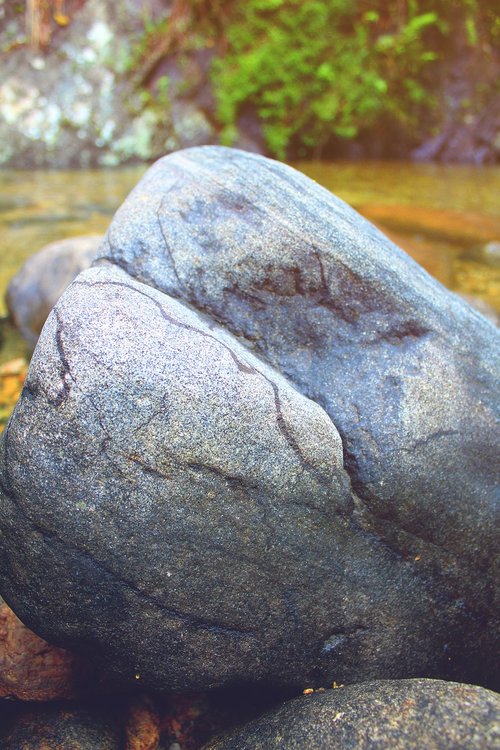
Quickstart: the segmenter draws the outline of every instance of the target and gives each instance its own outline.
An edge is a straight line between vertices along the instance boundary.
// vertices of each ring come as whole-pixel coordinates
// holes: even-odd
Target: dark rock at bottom
[[[56,703],[34,706],[13,703],[9,705],[0,706],[0,747],[4,750],[57,750],[122,750],[122,733],[119,714],[115,706],[106,704],[95,705],[91,704],[77,706],[69,703]]]
[[[500,747],[500,696],[484,688],[423,678],[395,681],[375,681],[307,695],[286,702],[281,706],[205,747],[205,750],[271,750],[275,748],[290,750],[386,750],[409,750],[425,748],[435,750],[456,750],[461,747],[470,750],[492,750]]]

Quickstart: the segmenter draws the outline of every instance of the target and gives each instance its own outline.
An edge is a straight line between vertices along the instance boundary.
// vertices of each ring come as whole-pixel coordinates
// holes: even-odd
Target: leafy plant
[[[395,4],[374,0],[370,2],[342,0],[250,0],[234,6],[231,21],[226,31],[227,54],[213,63],[212,77],[223,141],[231,145],[237,133],[239,115],[250,105],[257,112],[270,151],[282,159],[292,143],[302,143],[307,149],[320,148],[333,136],[354,138],[384,117],[389,117],[410,129],[416,126],[422,114],[433,106],[428,70],[439,59],[442,42],[450,27],[445,0],[409,0]],[[474,28],[469,18],[475,0],[459,0],[458,5],[468,5],[466,27],[470,42],[474,42]]]

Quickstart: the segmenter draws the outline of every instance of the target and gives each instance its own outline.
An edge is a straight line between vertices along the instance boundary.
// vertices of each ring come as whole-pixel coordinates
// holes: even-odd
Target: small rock
[[[500,747],[500,695],[481,688],[462,684],[420,679],[365,683],[294,699],[217,741],[208,744],[204,750],[296,750],[353,750],[419,750],[426,747],[435,750],[455,750],[459,748],[470,750],[492,750]]]
[[[7,292],[7,305],[12,321],[31,347],[34,347],[44,323],[50,311],[68,285],[81,271],[90,266],[95,257],[102,238],[93,235],[70,238],[51,243],[29,258],[9,284]]]
[[[90,668],[83,663],[76,655],[51,645],[24,626],[7,604],[0,599],[0,698],[8,697],[26,701],[47,701],[85,696],[102,690],[102,685]]]
[[[147,695],[141,695],[133,700],[129,708],[128,717],[125,732],[125,750],[157,750],[160,738],[160,718],[152,700]]]
[[[485,261],[493,266],[497,267],[500,266],[500,241],[486,243],[483,247],[482,255]]]
[[[22,624],[6,603],[0,600],[0,698],[9,697],[32,701],[46,701],[61,698],[74,697],[76,693],[77,657],[64,650],[49,645]]]
[[[470,250],[465,258],[468,257],[483,263],[493,268],[500,268],[500,241],[492,241],[475,247]],[[499,230],[498,236],[500,236],[500,232]]]

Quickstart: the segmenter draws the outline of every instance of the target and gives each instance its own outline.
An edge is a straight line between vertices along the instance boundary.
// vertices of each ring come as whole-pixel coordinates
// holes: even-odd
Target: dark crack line
[[[165,250],[170,260],[172,269],[173,272],[180,288],[189,291],[187,285],[181,279],[177,270],[176,263],[173,254],[173,252],[167,240],[162,223],[160,214],[164,206],[165,198],[178,183],[177,179],[169,188],[167,192],[163,196],[156,210],[156,216],[160,230],[165,246]]]
[[[272,505],[264,500],[262,491],[258,484],[249,482],[243,477],[232,475],[215,466],[198,462],[183,462],[167,452],[169,459],[178,470],[189,469],[196,472],[205,473],[223,480],[234,491],[239,490],[259,508],[262,522],[268,531],[267,545],[271,546],[272,540],[276,538],[276,527],[270,522],[270,517],[274,509]],[[141,458],[135,455],[125,455],[126,458],[141,468],[144,472],[165,480],[171,480],[171,476],[149,465]]]
[[[155,467],[148,464],[139,456],[135,454],[124,454],[125,458],[132,463],[138,466],[146,473],[159,478],[166,480],[171,480],[172,476],[161,471]]]
[[[291,449],[297,456],[303,466],[318,473],[317,469],[305,458],[295,437],[291,432],[284,418],[281,406],[278,386],[266,375],[247,363],[241,360],[229,346],[215,336],[174,318],[165,311],[161,304],[147,293],[125,282],[111,281],[96,281],[92,282],[76,281],[74,285],[94,287],[95,286],[118,286],[136,292],[155,305],[163,319],[170,324],[182,329],[190,331],[209,339],[222,347],[228,352],[240,371],[249,374],[255,374],[261,376],[272,388],[276,414],[277,425]]]
[[[58,395],[54,398],[48,398],[48,402],[53,406],[57,408],[67,400],[71,390],[71,386],[69,380],[76,382],[71,370],[70,364],[64,349],[64,344],[62,336],[63,332],[63,324],[58,311],[56,307],[54,313],[57,321],[57,325],[55,335],[57,350],[61,364],[60,375],[62,387]]]

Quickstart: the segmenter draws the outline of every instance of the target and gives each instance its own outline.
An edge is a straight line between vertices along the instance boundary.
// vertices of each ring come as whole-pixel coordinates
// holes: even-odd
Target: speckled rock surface
[[[498,546],[494,531],[497,383],[497,329],[443,288],[348,206],[292,169],[257,156],[220,148],[197,148],[162,159],[147,174],[116,215],[100,252],[102,259],[68,288],[49,318],[35,352],[25,389],[0,444],[0,591],[19,616],[40,635],[104,661],[121,679],[155,688],[188,689],[249,682],[295,686],[424,675],[491,684],[496,619],[494,559]]]
[[[305,696],[292,700],[223,738],[206,746],[205,750],[271,750],[275,748],[290,750],[387,750],[459,750],[492,750],[500,747],[500,695],[487,690],[469,685],[429,680],[409,680],[372,682]]]
[[[3,750],[77,750],[121,750],[122,746],[119,716],[114,708],[108,705],[92,706],[52,703],[34,708],[30,707],[9,706],[4,709],[3,721],[0,727],[0,744]]]
[[[435,605],[431,584],[420,580],[419,571],[367,537],[353,519],[353,505],[338,432],[321,407],[305,398],[231,336],[172,299],[132,279],[120,269],[101,267],[84,272],[68,289],[49,318],[36,349],[24,389],[2,443],[1,588],[11,605],[37,633],[105,661],[115,675],[150,686],[183,689],[249,681],[301,684],[307,679],[412,671],[418,650],[418,664],[432,660],[455,614],[444,605],[442,620],[423,621]]]
[[[95,257],[102,238],[98,235],[80,236],[54,242],[46,246],[29,258],[10,283],[7,292],[7,305],[11,319],[28,343],[34,348],[43,325],[50,311],[68,285],[81,271],[90,266]]]
[[[390,241],[342,201],[291,168],[256,155],[217,147],[204,147],[167,156],[152,167],[117,212],[101,249],[103,255],[141,280],[191,304],[231,330],[292,381],[302,393],[324,407],[342,438],[345,465],[352,485],[358,524],[411,565],[422,581],[440,581],[442,606],[451,610],[450,631],[476,633],[463,649],[454,636],[442,644],[443,658],[460,681],[464,660],[469,661],[469,681],[484,681],[482,655],[488,653],[498,617],[498,536],[495,531],[499,502],[496,462],[500,441],[498,421],[500,358],[499,331],[437,282]],[[429,614],[429,625],[442,614],[432,609]],[[363,651],[358,634],[348,637]]]

